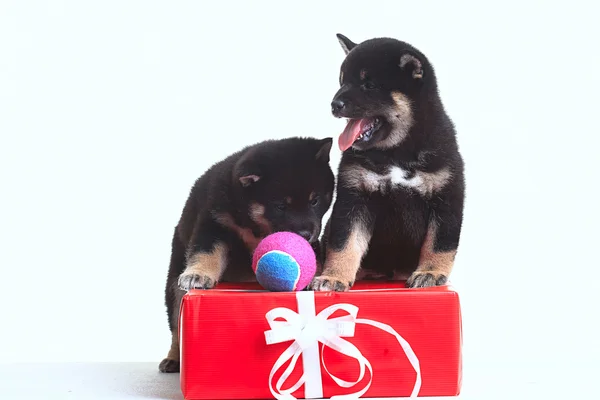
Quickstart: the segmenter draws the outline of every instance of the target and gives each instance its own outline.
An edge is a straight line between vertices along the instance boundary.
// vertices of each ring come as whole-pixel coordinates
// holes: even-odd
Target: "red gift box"
[[[349,292],[266,292],[256,284],[222,284],[210,291],[192,290],[183,297],[179,325],[181,365],[181,386],[184,397],[189,400],[210,399],[329,398],[342,395],[357,397],[456,396],[460,392],[462,377],[461,345],[462,341],[459,295],[449,286],[415,289],[406,289],[403,282],[384,283],[357,282]]]

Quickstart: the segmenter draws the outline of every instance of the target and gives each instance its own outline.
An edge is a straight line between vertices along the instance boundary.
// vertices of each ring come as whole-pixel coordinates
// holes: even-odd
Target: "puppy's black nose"
[[[312,232],[307,230],[301,230],[303,231],[299,231],[298,234],[299,235],[308,241],[310,241],[310,240],[312,236]]]
[[[346,105],[344,101],[339,99],[335,99],[337,100],[332,101],[331,105],[331,109],[333,114],[337,114],[337,113],[341,112]]]

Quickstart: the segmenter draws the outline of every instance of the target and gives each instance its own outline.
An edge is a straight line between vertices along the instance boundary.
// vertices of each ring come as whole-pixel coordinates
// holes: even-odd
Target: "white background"
[[[436,68],[442,99],[457,128],[459,144],[466,164],[467,196],[462,239],[452,279],[463,300],[465,391],[484,380],[490,393],[500,386],[546,379],[555,391],[566,390],[571,378],[579,389],[597,375],[600,350],[598,275],[598,126],[600,79],[598,5],[581,2],[409,2],[258,2],[56,1],[52,2],[4,1],[0,3],[0,327],[0,358],[1,362],[138,361],[160,362],[171,344],[163,297],[172,233],[192,183],[212,163],[248,144],[264,139],[301,135],[337,138],[344,124],[330,115],[329,103],[336,90],[343,53],[334,35],[339,31],[356,42],[377,36],[390,36],[412,43],[427,55]],[[332,168],[337,168],[339,149],[332,148]]]

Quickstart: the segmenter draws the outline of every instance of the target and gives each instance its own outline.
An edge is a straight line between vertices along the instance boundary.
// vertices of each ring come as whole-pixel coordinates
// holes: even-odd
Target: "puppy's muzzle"
[[[319,232],[315,227],[311,228],[308,227],[300,229],[294,230],[294,232],[303,238],[311,243],[312,243],[318,239]]]
[[[307,231],[305,230],[303,231],[299,231],[298,234],[299,235],[308,241],[312,238],[313,234],[311,231]]]

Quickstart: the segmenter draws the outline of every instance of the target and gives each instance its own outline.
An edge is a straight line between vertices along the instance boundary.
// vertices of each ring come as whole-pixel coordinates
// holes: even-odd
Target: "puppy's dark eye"
[[[287,207],[288,206],[284,203],[280,203],[276,204],[276,209],[280,211],[285,211]]]
[[[318,205],[319,203],[319,199],[318,197],[314,197],[310,202],[310,205],[314,207]]]
[[[364,89],[371,90],[375,89],[376,87],[376,86],[373,82],[369,81],[367,81],[362,85]]]

